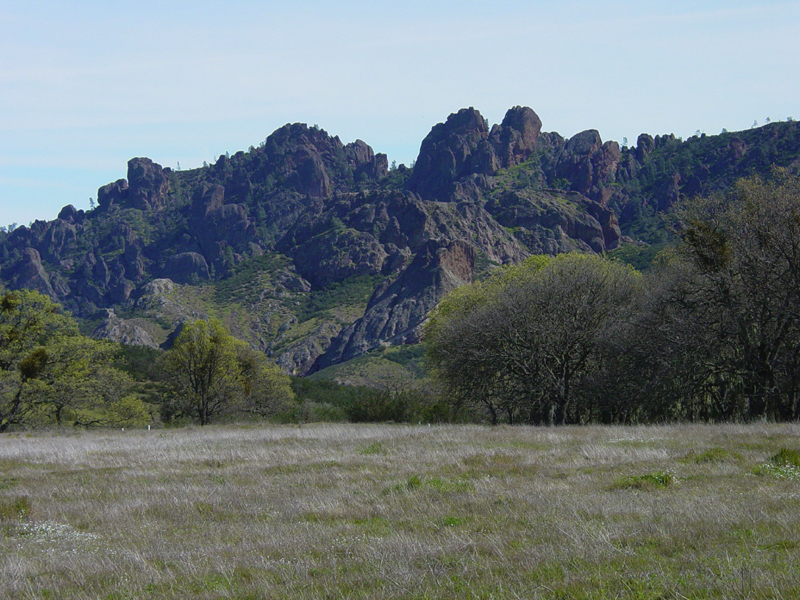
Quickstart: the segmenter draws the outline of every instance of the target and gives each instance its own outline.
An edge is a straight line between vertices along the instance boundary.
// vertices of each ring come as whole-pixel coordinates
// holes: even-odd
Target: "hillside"
[[[234,334],[267,353],[288,372],[303,375],[361,356],[384,346],[417,342],[423,319],[445,294],[500,264],[514,263],[533,253],[555,254],[572,250],[601,253],[616,250],[634,259],[668,238],[661,216],[679,199],[723,190],[738,178],[782,166],[800,172],[800,133],[796,122],[779,122],[742,132],[678,139],[671,135],[640,135],[634,147],[621,147],[590,129],[568,139],[542,130],[542,122],[531,108],[513,107],[499,125],[490,126],[475,108],[462,109],[431,129],[413,166],[389,169],[387,157],[360,140],[345,144],[320,128],[291,123],[277,130],[257,147],[220,157],[214,165],[176,172],[143,157],[129,160],[127,177],[100,187],[95,208],[85,212],[66,205],[55,219],[0,233],[0,282],[7,287],[39,289],[67,307],[94,336],[154,347],[168,345],[184,321],[212,315],[222,320]]]

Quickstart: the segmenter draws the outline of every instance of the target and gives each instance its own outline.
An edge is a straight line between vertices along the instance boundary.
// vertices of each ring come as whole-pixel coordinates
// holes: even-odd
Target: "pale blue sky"
[[[99,186],[125,176],[127,159],[146,155],[164,166],[194,168],[222,153],[248,149],[286,122],[317,124],[346,143],[360,138],[399,163],[413,160],[429,128],[463,106],[475,106],[492,124],[500,121],[509,106],[530,105],[541,117],[544,129],[569,136],[588,128],[598,129],[603,138],[634,142],[639,133],[672,133],[685,138],[700,130],[709,134],[750,128],[754,120],[800,118],[800,1],[539,1],[383,2],[294,0],[289,2],[221,1],[0,0],[0,225],[54,218],[65,204],[87,209]]]

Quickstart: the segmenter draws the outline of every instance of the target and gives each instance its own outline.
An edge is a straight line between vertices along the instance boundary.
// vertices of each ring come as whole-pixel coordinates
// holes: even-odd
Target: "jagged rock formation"
[[[475,248],[468,243],[460,240],[448,242],[430,240],[421,248],[408,268],[393,282],[386,282],[376,289],[367,306],[364,316],[341,332],[329,349],[314,365],[315,370],[351,359],[376,349],[385,344],[393,345],[419,342],[421,327],[428,314],[446,294],[460,286],[472,281],[475,262]]]
[[[530,253],[492,219],[491,215],[478,205],[466,203],[425,202],[413,193],[394,191],[376,191],[340,195],[329,201],[312,203],[275,248],[292,257],[300,273],[315,284],[321,286],[355,275],[395,275],[421,247],[431,239],[468,240],[491,261],[500,264],[518,261]]]
[[[494,196],[485,208],[498,223],[507,228],[513,228],[518,239],[535,253],[554,254],[573,251],[588,251],[600,253],[618,246],[621,235],[615,214],[607,208],[575,192],[536,191],[528,190],[508,190]]]
[[[529,108],[519,106],[509,110],[502,123],[489,129],[488,124],[478,111],[471,107],[450,115],[445,123],[436,125],[422,143],[419,156],[408,184],[409,189],[416,192],[424,199],[437,200],[447,200],[456,195],[464,195],[458,184],[474,176],[495,175],[499,169],[512,167],[526,161],[535,150],[542,124],[535,112]]]
[[[290,123],[271,134],[259,147],[222,156],[213,165],[188,171],[173,171],[143,157],[129,160],[126,177],[98,189],[98,208],[85,212],[66,205],[55,219],[0,233],[0,282],[11,288],[35,288],[59,301],[94,330],[96,336],[147,345],[168,345],[185,320],[221,314],[233,332],[273,357],[287,372],[303,374],[389,344],[415,342],[426,315],[446,292],[497,265],[516,262],[533,253],[605,252],[633,239],[649,242],[664,239],[654,219],[679,199],[723,189],[740,176],[767,171],[775,164],[800,172],[800,126],[793,121],[720,136],[696,136],[684,141],[669,135],[640,135],[634,147],[622,147],[591,129],[566,139],[557,133],[542,131],[542,121],[530,107],[510,108],[500,124],[490,126],[475,108],[461,109],[433,127],[422,143],[414,167],[389,170],[387,158],[360,140],[346,144],[317,127]]]

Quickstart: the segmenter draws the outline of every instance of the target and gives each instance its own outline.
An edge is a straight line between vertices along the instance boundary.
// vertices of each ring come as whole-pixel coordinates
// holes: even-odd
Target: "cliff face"
[[[214,165],[189,171],[171,171],[144,157],[129,160],[126,177],[98,189],[98,207],[88,213],[66,205],[55,219],[0,233],[0,282],[11,288],[35,288],[67,306],[94,335],[136,344],[168,345],[183,321],[211,315],[222,316],[233,332],[273,357],[287,371],[302,374],[349,359],[384,345],[415,342],[425,317],[445,293],[500,264],[514,263],[533,253],[603,252],[635,239],[659,241],[654,217],[680,198],[723,189],[740,176],[767,171],[773,164],[800,171],[800,129],[795,122],[777,123],[744,132],[680,139],[642,134],[634,147],[621,147],[590,129],[567,139],[542,129],[542,122],[532,109],[518,106],[509,110],[500,124],[491,127],[475,108],[462,109],[434,127],[422,142],[414,167],[389,170],[387,158],[360,140],[346,144],[317,127],[290,123],[271,134],[259,147],[221,157]]]
[[[542,124],[535,112],[529,108],[519,106],[509,110],[502,123],[491,128],[478,111],[471,107],[450,115],[446,121],[435,126],[423,142],[408,187],[426,199],[440,199],[449,198],[460,193],[458,183],[476,176],[493,176],[501,169],[515,166],[526,161],[535,152]]]
[[[328,351],[317,360],[312,370],[316,370],[357,357],[386,345],[417,343],[420,338],[421,327],[429,313],[446,294],[460,286],[473,281],[476,252],[474,246],[459,240],[448,242],[429,240],[416,254],[410,265],[392,282],[387,281],[376,289],[369,301],[363,316],[345,329],[336,337]]]

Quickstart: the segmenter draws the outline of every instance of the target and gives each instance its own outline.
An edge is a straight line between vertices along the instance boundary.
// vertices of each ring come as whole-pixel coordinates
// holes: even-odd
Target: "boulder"
[[[416,253],[431,240],[468,240],[491,261],[497,263],[515,262],[527,256],[528,252],[481,207],[474,203],[436,202],[424,201],[414,194],[390,191],[339,195],[328,201],[316,201],[303,213],[289,232],[276,246],[277,250],[285,253],[294,259],[299,272],[316,286],[325,285],[334,280],[357,274],[375,274],[392,275],[407,264],[408,257]]]
[[[165,206],[169,189],[169,177],[162,167],[148,158],[133,158],[128,163],[128,201],[131,207],[143,210],[159,210]]]
[[[335,190],[335,181],[348,178],[348,172],[337,172],[337,168],[341,170],[341,163],[346,163],[350,176],[355,165],[373,152],[366,144],[355,143],[348,152],[337,136],[331,137],[324,130],[299,123],[285,125],[277,130],[267,138],[264,149],[268,162],[268,169],[272,176],[281,178],[286,188],[314,198],[327,197]]]
[[[129,187],[127,179],[120,179],[112,183],[107,184],[98,189],[97,196],[98,206],[102,209],[107,209],[115,205],[121,205],[126,203],[128,197]]]
[[[592,156],[602,148],[602,141],[597,130],[587,130],[575,135],[567,141],[562,154],[557,163],[556,170],[556,177],[570,182],[570,189],[585,195],[593,188],[593,167]]]
[[[493,127],[489,139],[501,166],[507,168],[525,162],[533,153],[536,149],[542,126],[542,122],[536,113],[528,107],[517,106],[508,110],[501,124]]]
[[[10,287],[14,289],[25,288],[35,290],[52,298],[57,299],[58,295],[52,287],[49,276],[42,263],[41,257],[38,251],[33,248],[27,247],[22,250],[22,257],[10,271],[11,278],[10,283]]]
[[[135,243],[131,243],[126,245],[123,255],[123,261],[125,272],[125,276],[132,281],[136,283],[140,283],[146,278],[147,272],[147,263],[144,255],[139,245]]]
[[[90,336],[94,339],[103,339],[117,342],[128,345],[135,345],[144,346],[152,348],[159,348],[147,331],[134,321],[122,319],[118,317],[113,310],[108,309],[102,312],[105,318],[101,322],[94,330]]]
[[[76,250],[78,234],[76,227],[71,220],[66,220],[59,218],[48,224],[46,231],[38,246],[42,255],[47,259],[57,263],[64,253],[69,254]]]
[[[515,231],[515,236],[526,245],[532,253],[549,255],[576,250],[598,252],[603,252],[617,246],[621,234],[613,211],[577,193],[551,190],[536,192],[529,190],[509,190],[497,196],[486,205],[486,209],[498,223]]]
[[[490,132],[487,123],[477,110],[471,107],[450,115],[445,123],[435,125],[423,142],[407,187],[425,199],[445,201],[456,199],[461,200],[480,197],[479,189],[486,182],[475,178],[495,175],[498,171],[527,161],[536,151],[542,125],[541,121],[534,111],[528,107],[516,106],[507,112],[501,124],[493,126]]]
[[[387,255],[381,244],[373,235],[353,229],[332,229],[299,246],[292,252],[298,271],[316,287],[324,287],[334,282],[358,275],[376,275],[380,273]]]
[[[385,154],[375,154],[370,146],[360,139],[352,143],[346,145],[344,149],[347,160],[353,170],[355,182],[364,179],[369,179],[378,180],[388,175],[388,160]]]
[[[344,150],[348,161],[354,169],[370,163],[374,160],[374,153],[371,147],[363,141],[358,138],[356,141],[345,145]]]
[[[644,162],[647,157],[655,148],[655,143],[653,137],[646,133],[642,133],[637,137],[636,156],[637,160],[641,163]]]
[[[407,184],[408,189],[417,193],[424,199],[437,200],[449,200],[453,193],[455,181],[474,173],[476,169],[491,171],[496,165],[495,159],[487,155],[492,150],[490,145],[483,145],[479,151],[480,143],[488,138],[489,134],[488,124],[478,111],[471,107],[451,114],[445,122],[435,125],[423,141],[411,176]]]
[[[203,185],[198,187],[193,194],[191,205],[193,218],[197,220],[203,219],[211,211],[223,206],[225,199],[225,190],[224,186],[214,183],[203,183]]]
[[[554,178],[569,181],[569,189],[602,203],[606,203],[613,190],[606,190],[606,185],[616,180],[617,167],[621,159],[621,151],[618,143],[614,141],[603,143],[598,132],[594,130],[588,130],[575,135],[566,142],[556,158]]]
[[[324,163],[320,155],[309,147],[305,146],[295,152],[294,160],[296,161],[295,181],[296,179],[295,188],[301,193],[313,197],[326,197],[331,194],[332,188],[329,176]]]
[[[168,259],[163,267],[161,277],[169,279],[176,283],[183,284],[194,284],[210,279],[209,269],[206,260],[201,254],[193,252],[182,252]]]
[[[341,326],[335,323],[322,321],[312,332],[291,344],[280,353],[275,359],[276,364],[287,374],[299,376],[306,375],[313,367],[318,358],[330,347],[331,340],[336,337],[341,330]]]
[[[62,208],[58,215],[58,219],[62,220],[68,223],[73,224],[79,223],[83,219],[84,213],[82,210],[76,210],[72,203]]]

